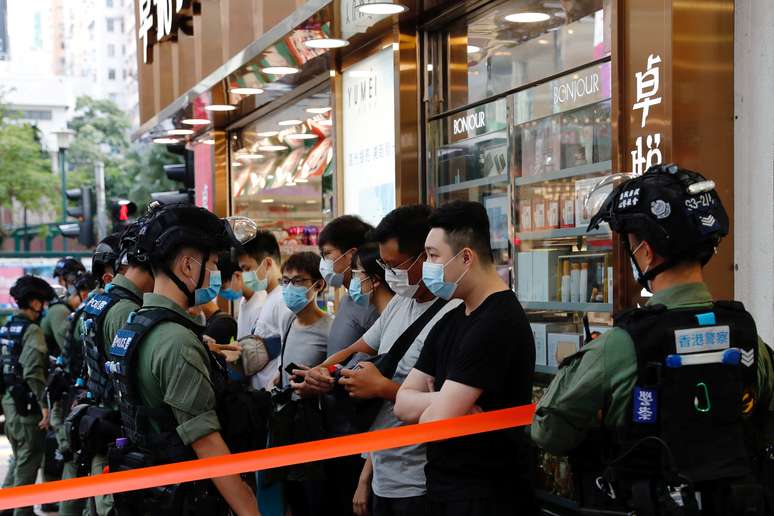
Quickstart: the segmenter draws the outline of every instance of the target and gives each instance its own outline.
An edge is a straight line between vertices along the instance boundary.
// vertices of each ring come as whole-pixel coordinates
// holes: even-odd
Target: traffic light
[[[151,198],[163,204],[194,204],[195,194],[195,173],[194,156],[193,151],[187,149],[181,145],[170,145],[166,148],[171,152],[183,156],[185,162],[178,164],[172,164],[164,165],[164,170],[166,175],[170,180],[182,183],[183,189],[172,191],[151,193]]]
[[[132,201],[125,199],[111,199],[112,233],[122,232],[131,221],[132,216],[136,214],[137,210],[137,205]]]
[[[69,201],[76,201],[76,207],[67,207],[67,215],[72,217],[78,219],[78,223],[68,223],[59,225],[59,229],[63,236],[70,238],[77,238],[80,243],[88,248],[95,244],[94,233],[94,214],[93,191],[91,187],[84,186],[80,188],[66,190],[66,196]]]

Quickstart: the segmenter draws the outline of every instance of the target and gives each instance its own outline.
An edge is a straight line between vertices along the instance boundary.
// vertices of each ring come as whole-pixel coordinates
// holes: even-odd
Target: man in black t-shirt
[[[489,220],[481,203],[456,201],[436,209],[430,220],[432,229],[426,240],[427,261],[423,269],[423,282],[437,297],[462,299],[464,303],[447,314],[430,332],[418,361],[398,392],[395,410],[396,416],[407,422],[429,422],[477,412],[530,404],[535,357],[533,336],[526,316],[515,295],[497,274],[489,239]],[[434,516],[488,516],[537,514],[532,484],[533,470],[532,451],[523,428],[486,433],[428,444],[426,470],[428,494]]]

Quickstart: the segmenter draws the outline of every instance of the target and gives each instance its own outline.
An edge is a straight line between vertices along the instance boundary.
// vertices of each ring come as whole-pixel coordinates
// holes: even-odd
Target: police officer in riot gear
[[[181,205],[161,206],[151,213],[138,235],[137,250],[147,256],[155,277],[154,293],[144,294],[142,308],[129,318],[128,324],[118,331],[110,349],[110,360],[106,365],[114,384],[126,439],[119,439],[109,453],[110,470],[114,471],[147,465],[229,454],[218,416],[218,385],[222,378],[215,368],[215,361],[200,337],[203,328],[186,312],[189,307],[205,303],[215,298],[220,288],[217,253],[237,244],[227,224],[205,209]],[[115,507],[118,514],[129,513],[217,514],[227,512],[229,507],[238,514],[258,514],[256,500],[251,490],[237,474],[205,482],[182,484],[171,490],[153,490],[115,495]]]
[[[0,329],[0,361],[3,370],[2,385],[3,394],[2,405],[6,420],[5,431],[13,450],[13,457],[3,484],[6,487],[34,484],[43,457],[45,432],[48,427],[48,408],[45,398],[45,376],[48,364],[47,349],[43,334],[38,324],[49,302],[55,296],[52,287],[43,279],[29,275],[19,278],[10,290],[10,294],[15,300],[19,309],[8,323]],[[13,510],[16,516],[33,514],[32,506]]]
[[[713,301],[702,277],[702,267],[711,259],[720,240],[728,233],[728,218],[712,182],[694,172],[664,164],[612,187],[611,183],[588,196],[604,200],[588,228],[597,228],[603,221],[620,234],[637,280],[654,294],[645,307],[616,316],[615,327],[564,360],[545,396],[538,404],[531,431],[534,442],[553,453],[570,456],[581,504],[592,514],[628,514],[632,511],[644,515],[764,515],[764,484],[759,476],[765,443],[761,440],[774,386],[771,350],[759,339],[753,319],[738,302]]]
[[[119,421],[112,383],[105,371],[105,366],[112,341],[117,331],[126,324],[130,314],[141,307],[143,294],[153,291],[154,280],[147,257],[137,249],[137,236],[143,224],[142,220],[129,225],[121,235],[116,261],[119,255],[126,264],[105,288],[103,292],[92,295],[84,307],[81,317],[81,337],[85,352],[87,395],[93,406],[79,412],[78,416],[70,419],[72,428],[77,429],[78,435],[70,437],[77,445],[78,463],[93,475],[100,474],[107,465],[107,444],[115,439]],[[110,514],[113,504],[113,497],[108,495],[95,497],[95,511],[100,516]]]
[[[67,290],[67,294],[63,299],[68,303],[71,310],[75,309],[79,303],[74,301],[77,299],[75,287],[75,283],[79,275],[87,271],[84,266],[79,260],[72,257],[63,257],[55,264],[53,274],[54,279],[58,281],[59,285]]]
[[[101,288],[112,282],[113,277],[118,273],[117,261],[119,257],[119,247],[121,239],[121,233],[115,233],[108,236],[98,243],[94,250],[92,261],[92,274],[99,280]]]

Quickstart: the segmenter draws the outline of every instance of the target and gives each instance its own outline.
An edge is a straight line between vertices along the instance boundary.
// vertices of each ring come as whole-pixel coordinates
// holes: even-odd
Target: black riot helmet
[[[139,266],[146,268],[150,271],[150,266],[147,255],[143,254],[138,247],[138,236],[140,231],[147,222],[147,218],[143,217],[128,225],[120,235],[119,248],[119,255],[116,264],[116,271],[122,266]]]
[[[729,226],[728,216],[716,191],[714,182],[705,178],[699,173],[684,169],[674,164],[652,166],[641,176],[631,178],[620,183],[599,203],[595,203],[594,198],[600,199],[601,187],[589,194],[586,204],[589,212],[596,212],[589,223],[588,230],[597,229],[602,222],[608,222],[612,230],[625,235],[631,233],[648,243],[665,262],[645,273],[638,271],[638,281],[644,286],[658,274],[684,261],[695,261],[705,265],[712,257],[721,239],[728,234]],[[623,239],[632,260],[632,250],[628,248],[628,239]],[[613,183],[608,182],[606,187],[609,192]]]
[[[171,262],[181,247],[190,247],[201,251],[204,255],[200,274],[195,289],[201,288],[204,280],[205,272],[205,264],[210,255],[230,250],[238,244],[228,224],[206,209],[184,204],[175,204],[152,208],[145,222],[137,233],[136,253],[146,257],[154,272],[161,271],[171,278],[180,290],[185,293],[192,307],[194,303],[195,291],[190,290],[171,270]]]
[[[119,268],[115,265],[119,254],[119,233],[115,233],[108,236],[99,242],[95,248],[92,259],[92,273],[100,282],[108,266],[114,273]]]
[[[73,285],[78,275],[79,275],[86,271],[84,265],[78,260],[72,257],[62,257],[55,265],[53,275],[54,278],[63,278],[68,285]]]
[[[41,278],[30,275],[19,277],[10,290],[10,294],[14,299],[19,307],[23,309],[29,307],[29,303],[33,300],[38,300],[44,303],[51,301],[55,296],[55,292],[51,285]]]

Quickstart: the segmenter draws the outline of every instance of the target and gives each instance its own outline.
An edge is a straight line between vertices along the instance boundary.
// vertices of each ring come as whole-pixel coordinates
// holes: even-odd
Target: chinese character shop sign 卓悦
[[[662,98],[659,94],[660,84],[660,69],[661,59],[660,55],[649,54],[647,61],[647,66],[645,72],[636,72],[635,76],[636,84],[636,100],[632,107],[633,111],[641,111],[641,128],[645,128],[652,107],[662,103]],[[650,167],[662,163],[663,159],[661,148],[661,132],[646,134],[644,142],[642,136],[637,137],[635,144],[635,149],[631,151],[632,161],[632,170],[636,175],[640,175]]]
[[[139,16],[138,25],[138,37],[142,41],[143,57],[143,63],[147,64],[153,62],[153,45],[158,42],[177,39],[178,29],[189,35],[193,35],[192,22],[192,16],[201,12],[200,0],[138,0],[138,12]]]

